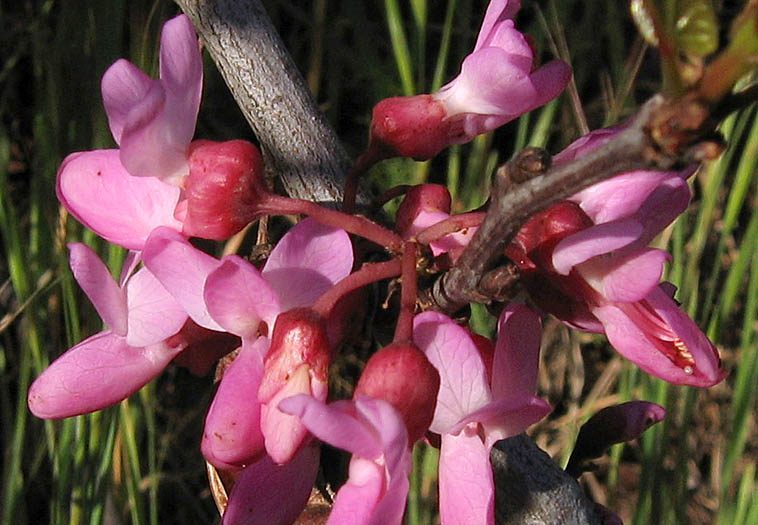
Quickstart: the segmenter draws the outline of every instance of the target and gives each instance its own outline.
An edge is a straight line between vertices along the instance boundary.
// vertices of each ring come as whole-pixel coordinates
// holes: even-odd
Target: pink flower
[[[440,521],[444,524],[471,523],[494,523],[494,485],[488,452],[496,441],[521,433],[530,425],[544,417],[551,410],[545,401],[535,396],[541,328],[539,317],[526,307],[511,303],[500,317],[496,345],[491,367],[491,380],[488,380],[488,367],[474,342],[467,332],[444,315],[434,312],[418,314],[414,320],[414,340],[441,374],[441,386],[434,417],[430,430],[441,435],[439,474]]]
[[[469,142],[478,135],[495,129],[525,113],[539,107],[555,97],[564,89],[570,77],[570,67],[562,61],[554,61],[534,71],[534,53],[523,34],[515,29],[513,19],[520,6],[519,0],[492,0],[485,15],[474,50],[464,59],[459,76],[434,94],[392,98],[381,101],[374,109],[372,117],[370,155],[382,158],[400,155],[420,160],[430,159],[448,145]]]
[[[201,98],[203,74],[202,60],[196,34],[187,15],[179,15],[164,24],[161,36],[160,59],[160,79],[154,81],[128,60],[120,59],[104,73],[101,85],[104,104],[112,134],[119,146],[121,162],[129,173],[140,176],[153,176],[176,185],[189,173],[188,159],[188,147],[193,136]]]
[[[61,418],[95,411],[123,400],[156,376],[186,346],[181,338],[171,337],[179,332],[187,319],[187,314],[146,267],[132,273],[139,260],[133,253],[128,257],[123,267],[120,285],[115,282],[106,267],[92,250],[83,244],[75,243],[68,246],[71,252],[70,263],[74,276],[92,302],[108,328],[73,347],[52,363],[35,381],[29,389],[28,404],[32,413],[43,418]]]
[[[411,457],[406,428],[402,418],[389,403],[366,396],[358,396],[354,401],[339,401],[328,405],[302,394],[281,401],[279,408],[283,411],[299,418],[312,434],[324,442],[352,453],[347,482],[339,489],[327,524],[332,525],[399,525],[402,521],[409,485],[408,475],[411,469]]]
[[[692,170],[680,172],[629,172],[595,185],[532,217],[517,234],[507,253],[520,267],[528,290],[539,305],[574,327],[606,334],[610,342],[620,353],[650,374],[673,383],[704,387],[718,383],[724,376],[716,348],[671,298],[670,285],[659,283],[668,254],[660,250],[648,248],[647,244],[688,206],[690,194],[686,181]],[[619,130],[599,130],[579,140],[557,157],[559,163],[584,154],[599,146]]]
[[[326,396],[326,372],[306,359],[301,348],[291,347],[291,359],[279,364],[286,365],[280,382],[266,376],[272,335],[281,313],[311,305],[321,294],[350,273],[353,262],[352,247],[348,234],[306,218],[289,231],[278,243],[261,271],[240,257],[233,254],[218,260],[196,249],[178,232],[165,228],[156,229],[145,244],[144,258],[146,265],[201,327],[229,332],[242,338],[242,348],[225,372],[207,416],[202,446],[206,458],[219,468],[234,469],[254,462],[267,452],[276,463],[283,463],[291,459],[307,434],[298,420],[275,409],[281,395],[305,392],[324,400]],[[265,399],[258,394],[264,386]]]

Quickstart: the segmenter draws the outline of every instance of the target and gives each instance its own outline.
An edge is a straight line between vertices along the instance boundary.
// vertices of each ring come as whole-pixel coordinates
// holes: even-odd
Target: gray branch
[[[259,0],[176,0],[184,12],[189,15],[261,144],[268,164],[282,179],[285,189],[291,196],[320,202],[341,200],[342,184],[349,160],[335,134],[318,111],[303,80]],[[566,474],[526,437],[518,437],[499,443],[491,455],[497,486],[497,523],[575,523],[596,524],[600,522],[594,512],[594,505],[586,498],[575,480]]]

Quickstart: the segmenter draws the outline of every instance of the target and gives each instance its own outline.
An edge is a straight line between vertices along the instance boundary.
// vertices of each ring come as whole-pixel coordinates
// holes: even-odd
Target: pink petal
[[[173,140],[179,144],[189,144],[193,136],[202,93],[203,65],[198,40],[190,19],[185,15],[180,15],[164,23],[161,38],[160,61],[160,77],[167,94],[166,107],[167,118],[171,124],[171,130],[174,135]]]
[[[145,265],[198,325],[212,330],[225,331],[209,314],[204,301],[204,287],[207,276],[221,264],[219,260],[195,248],[179,233],[168,228],[158,228],[152,232],[145,245],[143,255]]]
[[[464,329],[456,325],[452,320],[441,314],[429,311],[418,315],[414,319],[413,339],[416,345],[424,352],[431,363],[439,371],[441,381],[437,404],[430,430],[439,433],[446,433],[461,419],[470,413],[491,401],[492,397],[487,381],[486,369],[478,350]]]
[[[617,250],[638,240],[643,231],[643,226],[636,220],[631,218],[612,222],[596,225],[568,236],[562,240],[555,246],[552,257],[552,262],[556,271],[563,275],[568,275],[573,267],[593,257]]]
[[[520,8],[520,0],[491,0],[489,4],[480,29],[474,49],[475,51],[486,45],[490,45],[487,43],[491,34],[496,26],[506,20],[514,18]]]
[[[262,271],[263,276],[278,293],[282,310],[286,311],[296,307],[312,305],[319,296],[350,273],[353,263],[352,245],[346,231],[323,225],[311,219],[307,219],[302,221],[288,232],[279,242],[273,250]]]
[[[118,150],[97,150],[89,152],[73,153],[64,160],[58,172],[56,193],[59,199],[69,212],[86,226],[108,241],[130,249],[141,250],[149,233],[158,226],[166,226],[181,231],[181,224],[172,215],[179,198],[180,190],[155,179],[130,176],[120,163]]]
[[[608,257],[595,258],[580,265],[577,269],[582,277],[609,302],[634,302],[644,299],[653,288],[657,287],[660,280],[665,262],[671,259],[669,253],[655,249],[649,248],[639,250],[627,256],[620,254],[612,254]]]
[[[510,303],[500,316],[492,372],[492,394],[495,399],[520,399],[525,400],[533,396],[536,391],[541,339],[541,321],[539,316],[529,308],[516,303]]]
[[[244,338],[254,337],[261,319],[269,325],[268,333],[271,333],[276,317],[281,311],[278,298],[273,289],[254,266],[238,256],[232,255],[224,258],[216,269],[208,275],[204,289],[204,299],[211,317],[227,331]]]
[[[439,465],[439,503],[440,521],[444,524],[464,524],[471,523],[494,524],[494,484],[488,449],[477,434],[475,428],[466,427],[458,435],[442,434]]]
[[[126,287],[128,310],[128,332],[125,337],[128,345],[135,346],[145,346],[157,343],[179,332],[189,316],[185,311],[147,268],[143,267],[129,279]]]
[[[357,417],[353,403],[348,401],[340,401],[327,405],[309,396],[302,394],[285,399],[279,403],[278,407],[283,412],[297,416],[313,435],[333,446],[347,451],[364,458],[373,460],[382,454],[381,445],[378,437],[373,428],[362,419]]]
[[[119,59],[104,72],[101,82],[101,90],[105,109],[111,131],[116,143],[120,143],[122,134],[131,110],[149,97],[149,93],[159,86],[159,82],[152,79],[132,63],[124,59]]]
[[[410,451],[407,447],[397,450],[402,453],[404,469],[400,472],[390,475],[390,479],[384,495],[381,500],[376,506],[369,522],[370,525],[401,525],[403,519],[409,488],[409,481],[408,476],[411,469],[411,460]]]
[[[128,323],[127,318],[127,305],[126,298],[121,288],[117,285],[108,269],[92,249],[81,243],[70,243],[68,246],[70,253],[69,263],[74,277],[90,300],[105,324],[117,335],[124,336],[127,332]]]
[[[263,373],[263,358],[269,343],[266,338],[260,338],[252,342],[243,344],[238,355],[225,371],[206,417],[201,447],[204,456],[212,464],[223,469],[236,468],[255,461],[264,454],[264,439],[260,429],[260,406],[257,400],[257,393]]]
[[[380,439],[384,458],[384,464],[390,478],[407,476],[411,468],[406,464],[409,449],[407,430],[402,418],[392,405],[387,402],[367,396],[357,395],[355,401],[356,413],[370,424],[378,434]]]
[[[527,428],[547,416],[552,410],[551,406],[544,400],[535,396],[531,397],[525,400],[517,400],[509,399],[496,401],[474,413],[465,422],[481,422],[484,428],[486,447],[491,448],[497,441],[511,437],[524,432]]]
[[[307,502],[318,473],[319,457],[319,446],[313,443],[302,448],[292,461],[284,465],[276,465],[268,456],[245,468],[235,482],[222,521],[223,525],[290,525],[297,519]]]
[[[571,66],[560,60],[553,60],[531,73],[530,79],[537,93],[530,106],[521,112],[530,111],[545,104],[559,95],[563,91],[570,80],[572,73]]]
[[[306,395],[316,398],[311,392],[311,382],[307,364],[301,364],[292,374],[287,381],[269,401],[261,405],[261,417],[260,428],[264,436],[266,451],[273,461],[280,464],[288,462],[298,449],[308,435],[308,431],[298,417],[279,410],[278,405],[284,399],[300,394]],[[325,394],[319,401],[325,401]],[[326,394],[325,389],[321,389]]]
[[[372,461],[354,455],[350,462],[347,482],[340,488],[335,498],[328,522],[329,525],[361,525],[370,523],[376,507],[380,500],[386,484],[384,468]],[[391,521],[381,522],[389,525]]]
[[[105,330],[76,345],[58,358],[34,381],[28,392],[28,404],[32,414],[45,419],[69,417],[98,410],[119,402],[131,395],[155,377],[184,347],[169,347],[163,343],[142,348],[137,348],[127,345],[124,338]]]

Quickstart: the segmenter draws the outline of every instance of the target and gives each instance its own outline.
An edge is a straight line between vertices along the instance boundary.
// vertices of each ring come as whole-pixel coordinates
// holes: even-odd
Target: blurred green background
[[[100,319],[70,276],[65,243],[83,240],[95,248],[117,272],[124,252],[104,243],[63,213],[54,196],[55,174],[61,161],[69,152],[114,146],[101,105],[99,78],[112,61],[125,56],[152,75],[157,72],[157,39],[162,22],[179,12],[171,1],[0,0],[0,422],[1,447],[0,523],[110,524],[211,523],[219,519],[209,491],[199,445],[204,414],[213,393],[212,375],[200,379],[175,366],[124,403],[98,413],[60,421],[40,421],[26,411],[26,389],[47,363],[75,343],[101,329]],[[655,242],[675,255],[666,277],[680,287],[676,298],[718,344],[729,378],[709,391],[671,386],[643,374],[616,355],[601,338],[573,333],[554,321],[546,321],[539,391],[556,407],[552,415],[529,432],[560,464],[566,461],[580,424],[601,407],[634,398],[665,404],[670,416],[638,442],[615,447],[582,482],[591,497],[619,512],[628,523],[758,523],[756,400],[757,366],[755,338],[758,327],[758,195],[755,176],[758,145],[758,123],[754,104],[721,124],[730,146],[721,159],[702,169],[692,181],[695,196],[689,210]],[[321,107],[354,157],[365,146],[371,106],[383,97],[434,91],[457,74],[461,60],[471,50],[487,2],[467,0],[271,1],[264,2]],[[656,53],[639,38],[624,2],[561,1],[524,2],[517,26],[534,37],[543,60],[559,55],[573,65],[575,85],[556,101],[464,146],[452,148],[428,163],[391,160],[372,170],[370,181],[378,189],[427,180],[449,185],[457,211],[469,210],[487,199],[489,178],[495,166],[526,145],[544,146],[554,153],[587,130],[620,121],[661,86]],[[206,58],[206,84],[196,136],[215,139],[254,138],[211,62]],[[417,447],[407,524],[435,523],[435,450]],[[485,332],[493,327],[484,310],[476,309],[475,328]],[[737,3],[718,3],[724,20],[734,15]]]

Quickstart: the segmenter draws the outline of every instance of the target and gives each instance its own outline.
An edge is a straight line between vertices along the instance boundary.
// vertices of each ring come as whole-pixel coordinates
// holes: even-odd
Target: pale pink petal
[[[541,67],[531,73],[530,79],[536,91],[536,96],[532,101],[530,106],[521,112],[531,111],[555,98],[563,91],[570,80],[572,73],[571,66],[560,60],[554,60]]]
[[[137,348],[127,345],[124,338],[107,331],[98,333],[70,349],[53,362],[34,382],[28,391],[28,404],[32,413],[41,418],[49,419],[69,417],[98,410],[121,401],[134,393],[160,373],[171,360],[182,350],[184,346],[170,347],[163,343],[142,348]]]
[[[536,391],[541,339],[541,320],[537,314],[525,306],[515,303],[510,303],[500,316],[492,372],[492,394],[495,399],[521,399],[525,400],[533,396]]]
[[[70,253],[69,263],[75,279],[90,300],[105,324],[116,334],[122,336],[126,335],[128,326],[126,297],[113,278],[109,270],[92,249],[81,243],[70,243],[68,246]]]
[[[502,400],[496,401],[474,413],[468,418],[468,422],[478,421],[483,425],[485,437],[485,444],[489,449],[498,441],[523,433],[527,428],[547,416],[552,410],[551,406],[544,400],[535,396],[517,403],[512,400]]]
[[[490,33],[489,37],[484,42],[484,47],[494,47],[502,49],[510,54],[514,63],[527,72],[532,70],[533,52],[529,44],[523,34],[516,29],[513,20],[505,20],[496,25]]]
[[[376,459],[382,454],[381,445],[379,438],[373,429],[361,418],[357,417],[354,404],[348,401],[340,401],[327,405],[307,395],[302,394],[282,400],[278,406],[281,411],[297,416],[313,435],[333,446],[347,451],[367,459]]]
[[[132,63],[124,59],[119,59],[104,72],[101,82],[101,90],[105,109],[111,131],[116,143],[120,143],[122,134],[131,110],[148,98],[150,92],[160,85],[158,81],[152,79]]]
[[[520,8],[520,0],[491,0],[489,4],[480,29],[474,49],[474,52],[485,45],[488,45],[487,41],[489,40],[491,34],[496,26],[506,20],[514,18]]]
[[[433,420],[430,430],[439,433],[445,433],[462,418],[491,401],[492,397],[487,381],[486,369],[478,350],[464,329],[442,314],[430,311],[414,316],[413,342],[424,352],[431,363],[440,373],[441,383]]]
[[[600,257],[592,259],[578,266],[577,270],[583,278],[609,302],[634,302],[644,299],[659,283],[665,262],[669,261],[671,256],[665,251],[649,248],[645,248],[634,252],[629,256],[616,256],[619,254],[611,254],[607,257]]]
[[[392,474],[385,492],[381,500],[375,508],[368,525],[400,525],[403,520],[409,488],[409,481],[408,476],[411,469],[411,460],[410,451],[407,447],[402,449],[397,450],[402,453],[404,467],[403,471]]]
[[[126,342],[132,346],[145,346],[157,343],[179,332],[189,316],[185,311],[147,268],[143,267],[129,279],[126,287],[128,310],[128,331],[126,335]]]
[[[442,525],[469,524],[494,524],[494,484],[489,457],[489,450],[478,435],[474,425],[473,429],[466,427],[457,435],[443,434],[441,440],[439,467],[439,503],[440,521]]]
[[[186,15],[180,15],[164,23],[161,36],[160,63],[160,77],[167,94],[166,103],[166,117],[170,125],[169,129],[172,134],[172,142],[179,144],[189,144],[193,136],[202,93],[203,65],[197,37],[190,20]]]
[[[319,446],[313,443],[302,448],[298,454],[287,464],[277,466],[268,456],[245,468],[235,482],[222,521],[223,525],[291,525],[301,513],[307,502],[318,473],[319,457]]]
[[[206,417],[201,448],[206,459],[215,466],[226,469],[239,467],[257,460],[265,453],[263,436],[260,429],[260,406],[257,400],[257,393],[263,373],[263,358],[268,348],[269,342],[266,338],[260,338],[252,342],[243,344],[238,355],[225,371]]]
[[[307,364],[301,364],[293,372],[287,381],[268,402],[261,404],[261,415],[260,428],[264,436],[266,451],[273,461],[277,463],[287,463],[296,452],[309,432],[298,417],[281,411],[278,407],[281,400],[300,394],[306,395],[316,398],[311,391],[311,382]],[[325,395],[319,401],[325,401]]]
[[[612,222],[596,225],[568,236],[562,240],[555,246],[552,256],[552,263],[557,272],[564,275],[568,275],[573,267],[593,257],[617,250],[638,240],[643,231],[643,226],[635,219],[631,218]]]
[[[407,476],[409,468],[405,463],[408,450],[408,437],[406,427],[401,416],[393,406],[387,402],[367,396],[357,395],[355,401],[356,413],[364,418],[378,433],[383,451],[384,463],[390,477],[399,476]]]
[[[211,317],[227,331],[244,338],[249,338],[255,336],[260,321],[265,321],[269,326],[267,332],[271,333],[276,317],[281,311],[277,294],[254,266],[238,256],[232,255],[224,258],[216,269],[208,275],[204,290],[204,299]]]
[[[349,237],[345,231],[321,224],[311,219],[305,219],[289,231],[274,248],[262,271],[264,277],[278,293],[282,310],[286,311],[296,307],[312,305],[319,296],[350,273],[353,263],[353,251]]]
[[[403,237],[407,239],[412,237],[429,227],[450,217],[450,214],[444,212],[444,211],[420,209],[417,214],[406,230],[400,232]]]
[[[362,525],[371,523],[371,518],[384,490],[386,481],[384,468],[373,462],[354,455],[349,464],[348,480],[339,490],[335,498],[333,506],[329,516],[328,525]],[[391,522],[380,522],[389,525]]]
[[[180,190],[156,179],[131,176],[120,163],[118,150],[96,150],[94,151],[73,153],[64,160],[58,172],[56,192],[60,201],[74,217],[108,241],[130,249],[142,250],[146,239],[151,231],[158,226],[166,226],[181,231],[181,224],[172,215],[179,198]]]
[[[128,279],[134,272],[141,261],[141,251],[129,250],[123,262],[119,278],[119,287],[124,288]]]
[[[219,260],[195,248],[179,233],[168,228],[158,228],[152,232],[145,245],[143,255],[144,263],[153,274],[198,325],[212,330],[225,331],[209,314],[204,301],[204,287],[207,276],[221,264]]]

